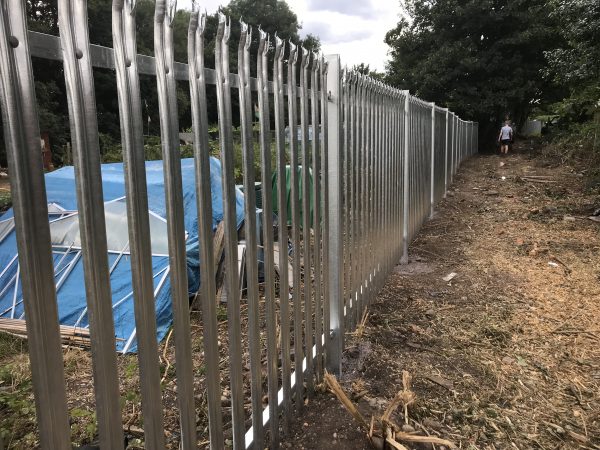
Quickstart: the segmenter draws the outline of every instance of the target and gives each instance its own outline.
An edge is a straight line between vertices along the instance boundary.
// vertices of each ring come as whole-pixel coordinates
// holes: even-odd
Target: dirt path
[[[345,354],[346,373],[341,384],[357,403],[364,415],[380,415],[400,387],[403,369],[411,373],[417,401],[409,410],[409,431],[413,429],[451,440],[463,449],[567,449],[600,447],[600,224],[586,218],[600,205],[598,193],[585,192],[583,177],[570,167],[551,167],[523,153],[501,158],[497,156],[481,156],[468,161],[461,170],[447,199],[438,206],[436,218],[426,224],[411,248],[411,264],[398,267],[370,310],[366,331],[360,340],[351,341]],[[291,438],[284,442],[284,448],[305,449],[371,449],[365,435],[329,392],[312,400],[304,415],[296,421]],[[452,272],[458,275],[448,283],[441,279]],[[396,413],[396,423],[405,423],[402,413]],[[418,447],[405,444],[407,448],[433,448],[428,444]]]

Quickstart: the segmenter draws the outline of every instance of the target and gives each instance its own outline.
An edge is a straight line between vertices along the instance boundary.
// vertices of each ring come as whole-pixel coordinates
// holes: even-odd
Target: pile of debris
[[[453,443],[447,440],[431,436],[425,436],[406,431],[391,418],[398,408],[402,407],[405,424],[409,423],[409,408],[416,400],[416,396],[411,389],[411,376],[407,371],[403,371],[402,376],[403,389],[396,394],[389,404],[382,416],[378,417],[372,416],[369,423],[346,394],[334,376],[328,373],[325,374],[324,383],[339,400],[346,409],[364,430],[374,448],[378,450],[394,449],[399,450],[410,450],[400,442],[408,443],[422,443],[440,445],[440,449],[445,448],[453,449],[457,448]]]

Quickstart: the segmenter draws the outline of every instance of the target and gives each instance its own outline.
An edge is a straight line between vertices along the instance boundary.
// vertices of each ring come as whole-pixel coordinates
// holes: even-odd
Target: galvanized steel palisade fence
[[[107,249],[92,66],[116,69],[125,171],[127,211],[145,443],[146,449],[165,449],[165,439],[153,290],[139,74],[155,74],[159,101],[167,212],[171,293],[173,308],[181,449],[198,447],[192,361],[195,355],[191,342],[175,81],[188,80],[191,96],[202,282],[200,289],[210,448],[225,447],[224,428],[231,428],[231,445],[236,449],[278,447],[281,430],[288,432],[293,415],[301,411],[306,397],[310,398],[325,369],[340,373],[345,333],[353,330],[395,264],[408,259],[408,245],[449,188],[461,162],[477,151],[477,123],[464,121],[451,112],[361,74],[341,68],[338,55],[321,57],[273,36],[274,44],[260,28],[255,79],[250,77],[251,28],[241,22],[237,75],[229,72],[230,21],[220,13],[215,44],[215,70],[205,68],[204,35],[206,17],[193,10],[188,35],[188,65],[173,62],[172,22],[176,6],[157,0],[154,20],[155,58],[136,54],[135,0],[113,0],[113,49],[90,45],[87,29],[87,9],[84,1],[59,0],[60,38],[26,31],[25,3],[21,0],[0,0],[0,99],[7,147],[33,379],[41,446],[50,449],[71,449],[44,178],[39,158],[39,132],[31,56],[64,61],[80,219],[80,227],[91,338],[98,432],[101,448],[115,449],[123,447],[123,437]],[[219,349],[211,205],[206,85],[216,85],[224,199],[225,243],[230,410],[224,415]],[[252,91],[257,91],[259,119],[260,175],[263,181],[277,173],[276,193],[279,229],[275,239],[272,214],[263,214],[264,272],[264,319],[260,317],[261,302],[257,269],[258,253],[252,118]],[[232,88],[239,96],[245,201],[246,295],[242,300],[239,288],[232,126]],[[262,184],[262,210],[272,212],[274,200],[269,181]],[[291,227],[287,228],[286,163],[291,166]],[[292,278],[288,273],[288,238],[292,245]],[[242,301],[246,303],[247,327],[241,330]],[[246,397],[250,396],[251,426],[247,427]],[[262,357],[266,357],[266,391],[263,386]],[[249,372],[243,369],[243,352],[249,354]],[[274,260],[275,241],[279,246],[279,261]],[[274,62],[270,68],[268,52],[274,50]],[[263,394],[268,396],[268,407],[263,410]],[[243,331],[248,335],[248,348],[244,348]],[[276,129],[271,143],[271,118]]]

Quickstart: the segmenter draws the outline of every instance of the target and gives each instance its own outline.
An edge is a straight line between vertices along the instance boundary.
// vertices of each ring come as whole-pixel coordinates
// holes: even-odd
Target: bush
[[[562,129],[560,123],[550,128],[548,136],[548,145],[545,146],[545,155],[557,159],[564,163],[568,161],[573,161],[590,168],[595,173],[600,172],[600,113],[596,113],[596,119],[582,123],[573,123]]]
[[[123,155],[121,143],[115,141],[110,135],[100,133],[99,137],[101,154],[103,163],[114,163],[123,161]],[[240,130],[236,129],[233,133],[234,163],[234,172],[235,182],[239,184],[243,183],[243,159]],[[161,140],[160,136],[147,136],[144,138],[145,156],[145,161],[162,160],[162,153]],[[257,182],[261,181],[261,172],[260,139],[258,131],[253,132],[253,144],[254,154],[252,160],[255,173],[255,179]],[[214,125],[209,130],[209,146],[211,155],[220,159],[220,150],[218,136],[218,131]],[[194,158],[194,153],[193,145],[180,145],[180,150],[181,158]],[[276,159],[275,143],[272,138],[271,147],[271,153],[272,167],[275,171]]]

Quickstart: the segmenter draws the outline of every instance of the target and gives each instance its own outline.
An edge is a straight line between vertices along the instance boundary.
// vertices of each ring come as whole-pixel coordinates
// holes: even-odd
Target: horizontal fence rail
[[[287,432],[327,370],[341,373],[345,334],[354,330],[396,264],[408,261],[408,247],[425,221],[434,215],[435,204],[444,198],[462,162],[478,151],[478,124],[460,119],[455,113],[351,70],[343,69],[338,55],[321,56],[240,22],[236,73],[230,73],[231,21],[220,12],[214,44],[215,70],[205,67],[206,16],[193,9],[187,37],[188,65],[173,60],[173,5],[157,0],[154,21],[154,57],[137,55],[135,1],[113,0],[112,17],[114,49],[89,44],[85,1],[59,0],[60,37],[27,31],[24,4],[21,0],[0,1],[0,101],[8,157],[23,298],[41,446],[48,449],[70,449],[71,441],[59,329],[57,299],[43,170],[39,160],[39,130],[31,57],[63,61],[67,89],[79,211],[86,308],[89,318],[99,444],[101,448],[123,448],[123,421],[119,395],[119,382],[106,237],[93,67],[115,69],[121,126],[135,327],[126,349],[136,340],[145,449],[163,449],[167,446],[156,322],[139,74],[155,76],[159,103],[169,260],[170,294],[174,322],[178,423],[176,447],[192,450],[207,438],[214,449],[278,448],[280,435]],[[190,89],[201,285],[197,294],[202,314],[202,352],[192,345],[177,102],[176,80],[187,81]],[[209,134],[206,88],[210,83],[216,87],[222,188],[227,326],[219,329],[214,260]],[[243,241],[237,224],[233,121],[239,113],[244,195]],[[197,429],[197,395],[205,389],[208,436]],[[201,358],[206,381],[198,387],[193,362]],[[254,105],[258,113],[258,134],[253,131]],[[259,150],[260,168],[254,166],[255,144]],[[254,189],[256,179],[263,180],[259,198]],[[252,47],[252,32],[258,32],[258,48]],[[239,266],[239,247],[243,244],[244,255]],[[227,354],[220,353],[222,342],[226,342]]]

